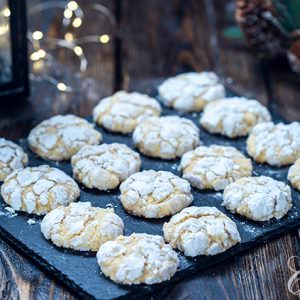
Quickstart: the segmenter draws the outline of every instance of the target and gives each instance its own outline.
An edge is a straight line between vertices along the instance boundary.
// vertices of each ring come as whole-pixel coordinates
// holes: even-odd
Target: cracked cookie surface
[[[180,168],[182,171],[183,177],[189,181],[193,187],[200,189],[212,189],[217,191],[222,190],[229,184],[242,177],[251,176],[252,170],[252,165],[251,160],[247,158],[239,151],[233,147],[212,145],[208,147],[204,146],[201,146],[192,151],[185,153],[181,159]]]
[[[42,122],[34,128],[31,131],[28,137],[28,140],[31,150],[44,159],[57,160],[57,161],[70,159],[79,149],[85,145],[92,144],[98,144],[102,141],[102,137],[101,133],[94,129],[93,125],[83,119],[73,115],[57,115]]]
[[[186,152],[195,148],[199,143],[199,130],[193,122],[185,118],[181,118],[176,116],[167,116],[163,117],[150,117],[139,123],[133,133],[133,141],[135,145],[145,156],[156,157],[164,159],[174,159],[181,156]]]
[[[74,201],[79,197],[80,193],[79,187],[73,179],[62,171],[58,169],[45,165],[42,165],[37,167],[28,167],[23,169],[19,169],[7,176],[1,188],[1,194],[4,201],[17,211],[23,211],[32,214],[42,215],[45,214],[59,206],[65,206]]]
[[[165,80],[158,88],[160,97],[162,101],[165,105],[173,108],[179,111],[190,112],[197,112],[202,110],[208,103],[225,97],[225,90],[218,77],[214,72],[202,72],[198,73],[194,72],[189,73],[183,73]]]
[[[107,242],[101,246],[97,254],[97,259],[102,272],[108,277],[115,282],[128,285],[144,283],[147,284],[154,284],[169,280],[175,273],[179,264],[179,260],[177,255],[170,245],[166,244],[161,236],[139,233],[134,233],[129,236],[120,236],[113,241]]]
[[[123,234],[124,225],[122,220],[119,216],[115,214],[113,208],[105,208],[92,207],[89,202],[79,202],[77,203],[72,203],[66,207],[61,206],[48,213],[44,218],[41,224],[41,230],[45,238],[52,241],[57,246],[82,251],[98,251],[100,246],[104,243],[117,237]]]
[[[171,218],[169,222],[164,223],[163,230],[165,240],[174,248],[176,248],[183,252],[187,256],[194,257],[200,255],[215,255],[225,251],[241,241],[241,239],[235,223],[229,218],[215,207],[198,207],[192,206],[182,210],[182,211]]]
[[[223,194],[223,201],[222,205],[224,206],[233,213],[236,213],[256,221],[266,221],[273,218],[280,219],[285,215],[292,206],[291,190],[289,186],[284,183],[269,177],[263,176],[255,177],[242,178],[231,184],[226,187]]]
[[[0,138],[0,182],[5,180],[5,178],[15,170],[25,167],[28,161],[28,156],[20,146],[10,141],[3,138]]]
[[[161,171],[147,170],[142,172],[136,173],[131,176],[122,183],[120,187],[121,194],[120,199],[123,206],[128,213],[147,218],[161,218],[176,213],[191,204],[193,200],[190,184],[185,180],[167,171]]]
[[[276,166],[282,166],[294,163],[300,156],[300,123],[298,122],[287,124],[280,123],[275,125],[273,122],[267,122],[256,125],[249,136],[247,142],[247,150],[249,155],[256,161],[260,163],[267,163]]]
[[[289,169],[288,174],[288,178],[292,186],[299,191],[300,191],[300,159],[298,159]]]
[[[205,107],[204,112],[200,120],[201,126],[211,133],[217,133],[231,138],[244,136],[248,135],[252,128],[258,123],[270,121],[271,117],[267,109],[256,100],[249,100],[243,97],[233,97],[212,102]]]
[[[93,145],[85,146],[72,157],[71,161],[74,177],[88,188],[96,188],[100,190],[107,190],[115,188],[128,177],[134,173],[138,172],[140,170],[141,162],[139,154],[130,149],[126,144],[113,143],[111,144]]]
[[[159,116],[161,113],[161,108],[159,103],[155,99],[143,94],[135,92],[129,93],[124,91],[120,91],[109,97],[102,99],[99,103],[94,109],[93,114],[93,118],[96,123],[113,132],[119,132],[125,134],[132,132],[140,121],[144,118],[148,116]]]

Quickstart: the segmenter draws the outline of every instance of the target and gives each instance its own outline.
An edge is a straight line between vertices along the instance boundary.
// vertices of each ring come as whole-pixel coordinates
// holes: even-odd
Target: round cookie
[[[197,112],[202,110],[206,104],[212,101],[220,99],[225,97],[225,90],[218,77],[214,72],[201,72],[199,73],[193,72],[183,73],[165,80],[158,88],[160,97],[162,101],[165,105],[173,108],[179,111],[188,112],[196,111]]]
[[[71,159],[74,177],[88,188],[96,188],[100,190],[107,190],[115,188],[128,177],[134,173],[138,172],[140,170],[141,162],[139,154],[130,149],[126,144],[112,143],[113,144],[91,145],[85,146],[74,155]]]
[[[282,166],[294,163],[300,156],[300,123],[298,122],[287,124],[280,123],[275,125],[273,122],[267,122],[256,125],[249,136],[247,142],[247,150],[249,155],[256,161],[260,163],[267,163],[274,166]]]
[[[61,206],[48,213],[44,218],[41,224],[41,231],[45,238],[52,241],[57,246],[82,251],[98,251],[100,246],[104,243],[110,240],[114,240],[118,236],[123,234],[124,225],[122,220],[119,216],[115,214],[112,208],[105,209],[91,206],[91,203],[87,202],[80,202],[76,203],[72,203],[66,207]]]
[[[200,255],[215,255],[225,251],[241,241],[241,239],[235,223],[229,218],[215,207],[197,207],[193,206],[184,209],[179,213],[172,217],[169,222],[164,223],[163,230],[165,240],[174,248],[176,248],[183,252],[187,256],[194,257]]]
[[[300,159],[298,159],[289,169],[288,174],[288,178],[292,186],[299,191],[300,191]]]
[[[10,141],[3,138],[0,138],[0,182],[5,180],[5,178],[15,170],[21,168],[25,167],[28,161],[28,157],[27,155],[20,146]]]
[[[252,128],[258,123],[270,121],[271,117],[267,109],[256,100],[248,100],[247,98],[239,97],[233,97],[212,102],[205,107],[204,112],[200,120],[201,126],[211,133],[217,133],[231,138],[240,137],[248,135]]]
[[[89,144],[98,144],[102,141],[102,137],[101,133],[94,129],[92,124],[83,119],[73,115],[57,115],[42,122],[33,129],[31,131],[28,137],[28,140],[31,150],[44,159],[57,160],[57,161],[70,159],[82,146]]]
[[[288,212],[292,205],[291,190],[289,186],[284,183],[269,177],[263,176],[255,177],[242,178],[231,184],[226,187],[223,194],[223,201],[222,205],[224,206],[233,213],[239,214],[255,221],[266,221],[273,218],[280,219]]]
[[[45,165],[42,165],[37,167],[28,167],[23,169],[19,169],[7,176],[1,188],[1,193],[3,200],[15,210],[40,215],[45,214],[59,206],[65,206],[74,201],[79,197],[80,193],[79,187],[73,179],[62,171],[58,169]]]
[[[133,141],[135,145],[144,155],[152,157],[158,157],[164,159],[174,159],[181,156],[186,152],[195,148],[199,143],[199,130],[193,122],[185,118],[181,118],[176,116],[167,116],[163,117],[150,117],[139,123],[133,133]]]
[[[113,241],[107,242],[101,246],[97,254],[97,259],[102,272],[108,277],[115,282],[128,285],[144,283],[147,284],[154,284],[169,280],[175,273],[179,264],[178,256],[171,246],[166,244],[161,236],[138,233],[134,233],[129,236],[120,236]]]
[[[191,204],[193,200],[190,184],[185,180],[169,172],[163,171],[146,170],[132,175],[121,184],[120,188],[121,194],[120,199],[123,206],[128,213],[147,218],[161,218],[176,213]]]
[[[138,123],[144,118],[148,116],[159,116],[161,113],[161,108],[159,103],[155,99],[148,96],[144,94],[136,93],[138,92],[128,93],[124,91],[120,91],[109,97],[102,99],[99,103],[94,109],[93,114],[93,118],[96,123],[113,132],[117,132],[125,134],[132,132]]]
[[[208,147],[204,146],[201,146],[192,151],[185,153],[181,159],[180,168],[183,174],[183,178],[187,179],[193,187],[200,189],[212,189],[217,191],[222,190],[229,184],[242,177],[252,176],[252,165],[251,160],[246,158],[242,153],[235,148],[231,147],[213,145]]]

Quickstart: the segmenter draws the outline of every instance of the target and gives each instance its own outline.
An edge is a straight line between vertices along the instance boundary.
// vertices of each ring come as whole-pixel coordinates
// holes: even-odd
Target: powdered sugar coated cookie
[[[176,252],[172,250],[171,246],[166,244],[161,236],[138,233],[140,234],[135,233],[129,236],[120,236],[113,241],[107,242],[101,246],[97,254],[97,259],[102,272],[108,277],[115,282],[128,285],[144,283],[147,284],[154,284],[169,280],[176,272],[179,262]]]
[[[124,225],[122,219],[114,213],[113,208],[107,208],[105,209],[91,206],[90,202],[79,202],[77,203],[72,203],[66,207],[61,206],[48,213],[44,218],[41,224],[41,230],[45,238],[51,240],[56,246],[83,251],[98,251],[100,246],[104,243],[117,237],[123,234]]]
[[[235,223],[229,218],[215,207],[198,207],[192,206],[182,210],[181,212],[173,216],[170,220],[164,224],[163,229],[165,239],[173,248],[177,248],[187,256],[194,257],[200,255],[215,255],[225,251],[241,241],[241,239]]]
[[[20,146],[10,141],[3,138],[0,138],[0,182],[5,180],[5,178],[15,170],[22,168],[26,165],[28,161],[28,157],[27,155]]]
[[[168,106],[180,111],[188,112],[197,111],[201,111],[205,106],[208,103],[225,97],[225,90],[218,77],[214,72],[202,72],[198,73],[194,72],[184,73],[168,79],[163,82],[159,87],[159,94],[163,103]]]
[[[35,167],[28,167],[23,169],[19,169],[7,176],[1,188],[1,194],[4,201],[17,211],[22,211],[33,214],[43,215],[59,206],[65,206],[74,201],[79,197],[80,193],[79,187],[73,179],[62,171],[58,169],[45,165]]]
[[[31,131],[28,138],[29,145],[33,152],[34,152],[43,158],[57,161],[70,159],[69,158],[73,155],[82,147],[89,144],[98,144],[102,141],[102,137],[101,133],[94,129],[92,124],[83,119],[73,115],[58,115],[42,122],[33,129]]]
[[[163,171],[146,170],[142,172],[136,173],[131,176],[122,183],[120,187],[121,195],[120,199],[125,210],[131,214],[148,218],[161,218],[176,213],[185,207],[191,204],[193,200],[190,184],[185,180],[169,172]]]

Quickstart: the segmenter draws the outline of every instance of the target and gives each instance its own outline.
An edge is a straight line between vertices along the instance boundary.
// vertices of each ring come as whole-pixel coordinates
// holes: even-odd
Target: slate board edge
[[[151,286],[142,285],[144,289],[137,294],[129,293],[126,295],[111,299],[135,299],[138,297],[145,296],[156,291],[164,286],[171,285],[200,271],[211,267],[217,264],[235,256],[240,255],[256,246],[258,246],[275,239],[292,230],[299,228],[300,217],[296,217],[283,225],[275,232],[273,231],[265,233],[264,237],[255,238],[253,239],[238,245],[214,257],[214,261],[210,262],[205,265],[199,265],[195,264],[190,268],[177,272],[177,278],[175,278],[163,283]],[[40,268],[56,278],[61,284],[65,285],[68,289],[76,294],[76,296],[83,297],[86,299],[102,299],[100,298],[96,298],[88,293],[73,281],[71,280],[40,256],[20,242],[1,226],[0,227],[0,237],[15,249],[23,253],[31,261],[38,264]]]

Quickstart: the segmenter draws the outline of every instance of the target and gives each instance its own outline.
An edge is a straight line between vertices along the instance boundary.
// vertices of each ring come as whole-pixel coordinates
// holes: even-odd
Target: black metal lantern
[[[10,97],[14,98],[27,96],[29,91],[28,71],[27,40],[26,36],[27,32],[26,21],[26,0],[0,0],[0,97],[4,98]]]

